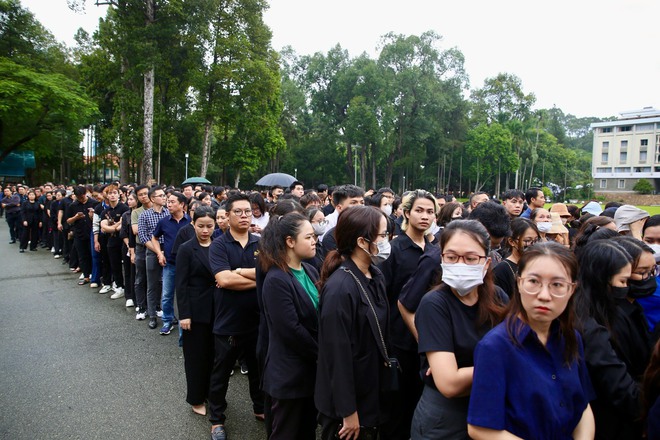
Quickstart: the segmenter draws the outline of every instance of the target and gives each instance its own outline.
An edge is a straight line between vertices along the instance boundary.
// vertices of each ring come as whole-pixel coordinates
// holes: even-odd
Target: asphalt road
[[[113,301],[88,286],[77,286],[77,277],[47,250],[19,253],[17,244],[10,245],[7,226],[3,217],[0,221],[0,417],[0,438],[13,440],[30,439],[204,439],[210,438],[210,424],[206,417],[195,415],[185,401],[186,390],[182,352],[178,345],[177,331],[165,337],[147,327],[147,321],[135,321],[133,309],[125,309],[123,299]],[[265,439],[263,424],[254,420],[247,387],[247,378],[237,371],[230,381],[226,429],[231,440]]]

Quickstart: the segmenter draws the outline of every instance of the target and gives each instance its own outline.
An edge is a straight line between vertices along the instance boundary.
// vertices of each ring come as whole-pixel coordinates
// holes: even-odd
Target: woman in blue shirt
[[[589,402],[594,396],[585,362],[581,339],[574,327],[573,295],[577,276],[577,260],[571,252],[559,244],[548,242],[535,245],[525,251],[519,263],[516,292],[512,297],[507,318],[480,341],[475,352],[475,368],[468,417],[468,432],[473,439],[516,438],[557,439],[594,439],[595,425]]]

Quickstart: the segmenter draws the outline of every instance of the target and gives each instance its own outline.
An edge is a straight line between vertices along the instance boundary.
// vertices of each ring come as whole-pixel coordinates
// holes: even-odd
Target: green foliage
[[[639,179],[636,183],[632,189],[640,194],[651,194],[653,193],[655,189],[653,185],[649,180],[645,179]]]
[[[0,161],[17,148],[31,148],[41,156],[55,152],[55,147],[63,135],[76,140],[78,129],[89,123],[97,108],[84,94],[79,85],[60,74],[51,74],[39,73],[0,57]]]
[[[550,200],[554,198],[553,192],[552,191],[549,187],[545,186],[544,185],[541,189],[546,199]]]

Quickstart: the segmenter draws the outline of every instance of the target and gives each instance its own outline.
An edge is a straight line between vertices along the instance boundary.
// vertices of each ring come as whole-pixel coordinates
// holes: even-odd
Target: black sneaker
[[[171,326],[176,326],[180,323],[179,322],[177,318],[173,318],[173,320],[171,322]]]
[[[156,328],[158,324],[157,323],[157,318],[152,317],[149,321],[148,326],[150,329],[154,329]]]

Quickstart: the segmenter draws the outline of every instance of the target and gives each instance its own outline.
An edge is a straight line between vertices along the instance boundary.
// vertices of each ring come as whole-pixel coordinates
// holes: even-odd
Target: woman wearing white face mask
[[[322,439],[327,440],[338,438],[352,440],[359,438],[377,438],[377,433],[387,416],[383,403],[383,391],[393,389],[394,381],[385,381],[389,374],[396,373],[395,363],[389,361],[389,313],[383,275],[372,263],[388,250],[386,219],[382,212],[372,207],[354,206],[341,211],[335,231],[337,250],[329,251],[321,271],[320,287],[318,354],[315,399],[316,407],[320,413],[318,420],[322,427]]]
[[[541,241],[547,241],[546,235],[552,227],[552,219],[549,211],[543,208],[535,208],[530,215],[530,219],[535,223],[541,236]]]
[[[430,367],[430,375],[426,375],[424,391],[415,411],[411,433],[411,439],[441,438],[446,439],[467,439],[467,411],[473,371],[473,352],[479,340],[503,318],[505,304],[509,299],[494,283],[489,269],[490,261],[488,257],[490,239],[484,226],[475,220],[453,221],[445,228],[441,238],[442,260],[442,284],[424,296],[416,312],[415,323],[419,337],[419,352],[425,355],[421,370],[424,375]]]

